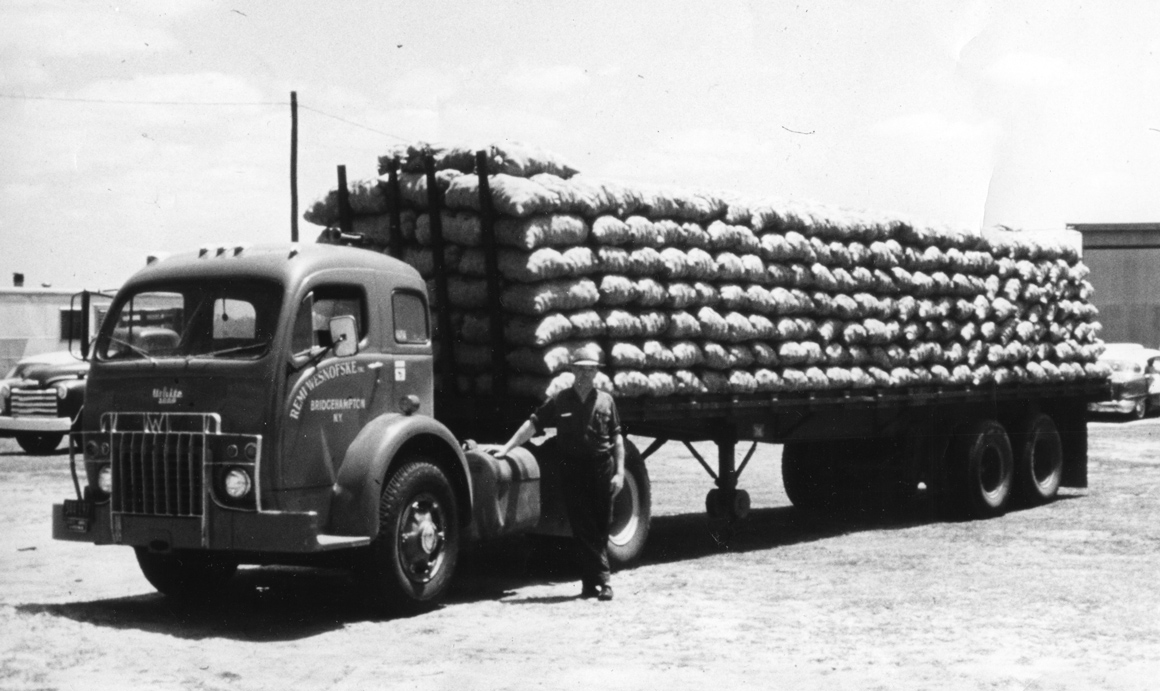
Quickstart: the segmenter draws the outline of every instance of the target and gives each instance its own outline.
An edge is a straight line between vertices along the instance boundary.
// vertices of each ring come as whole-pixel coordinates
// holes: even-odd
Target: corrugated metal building
[[[1099,321],[1103,324],[1102,338],[1107,342],[1132,342],[1155,348],[1160,346],[1160,223],[1079,223],[1067,226],[1082,235],[1084,261],[1091,270],[1090,280],[1096,290],[1093,301],[1100,311]]]

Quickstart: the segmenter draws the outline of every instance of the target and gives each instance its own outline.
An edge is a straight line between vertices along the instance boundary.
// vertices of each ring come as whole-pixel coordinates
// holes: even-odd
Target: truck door
[[[291,337],[292,363],[286,388],[284,454],[288,462],[279,464],[281,476],[275,483],[281,489],[317,488],[329,490],[350,444],[367,422],[384,411],[388,401],[387,372],[394,365],[376,344],[381,341],[371,320],[366,293],[360,285],[324,284],[316,286],[305,295],[298,306]],[[330,343],[329,324],[331,317],[349,315],[355,317],[359,338],[358,354],[348,357],[335,357]]]
[[[434,415],[432,396],[432,358],[430,352],[430,325],[429,312],[425,296],[410,290],[396,290],[391,293],[391,299],[384,309],[389,309],[389,314],[384,315],[384,322],[391,325],[390,343],[393,354],[388,366],[392,369],[383,377],[390,380],[390,403],[396,410],[400,409],[403,399],[411,397],[411,403],[419,403],[414,412],[430,416]]]

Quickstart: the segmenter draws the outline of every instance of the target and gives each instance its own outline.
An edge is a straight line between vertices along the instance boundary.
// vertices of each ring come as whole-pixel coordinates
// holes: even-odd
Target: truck
[[[242,564],[344,564],[354,571],[370,600],[391,610],[422,610],[436,605],[447,590],[465,542],[519,534],[568,535],[551,437],[497,459],[488,444],[503,443],[538,404],[537,398],[506,389],[500,312],[492,309],[493,388],[467,396],[455,389],[454,335],[447,318],[446,278],[437,261],[434,291],[396,245],[386,253],[368,250],[364,238],[349,232],[348,206],[343,224],[326,235],[328,243],[252,246],[220,245],[154,260],[129,279],[117,293],[93,345],[85,406],[69,447],[75,496],[53,506],[53,538],[134,548],[142,574],[163,594],[183,599],[213,596]],[[1106,376],[1039,382],[938,383],[817,390],[617,397],[622,424],[634,438],[652,440],[642,449],[628,443],[626,485],[615,501],[609,556],[618,566],[634,562],[646,546],[652,513],[648,459],[666,443],[682,443],[713,480],[704,502],[711,520],[743,521],[752,506],[740,478],[761,444],[781,444],[784,489],[795,507],[808,512],[898,506],[922,492],[960,518],[993,518],[1017,503],[1049,502],[1061,487],[1087,486],[1086,405],[1108,397]],[[496,300],[499,285],[494,228],[484,213],[489,300]],[[490,205],[487,164],[480,157],[480,204]],[[713,442],[717,458],[705,459],[692,443]],[[432,207],[439,203],[434,168],[428,165]],[[399,235],[398,206],[393,208],[390,234]],[[163,316],[142,324],[141,309]]]
[[[13,436],[23,450],[32,455],[45,455],[57,450],[66,434],[72,429],[82,407],[88,363],[75,357],[69,351],[57,351],[25,357],[17,362],[0,381],[0,436]]]

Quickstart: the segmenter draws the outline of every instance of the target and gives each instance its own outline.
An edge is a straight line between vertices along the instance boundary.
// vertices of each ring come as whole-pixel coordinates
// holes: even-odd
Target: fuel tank
[[[477,538],[491,538],[528,531],[536,526],[540,517],[540,467],[531,452],[520,447],[501,459],[492,454],[500,448],[496,446],[473,446],[465,452],[475,493],[473,530]]]

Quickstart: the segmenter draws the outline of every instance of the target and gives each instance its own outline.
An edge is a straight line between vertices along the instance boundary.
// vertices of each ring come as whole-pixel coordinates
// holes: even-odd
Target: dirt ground
[[[51,541],[50,505],[71,492],[67,456],[26,457],[11,439],[0,439],[0,689],[598,689],[642,688],[687,689],[1155,689],[1160,678],[1160,420],[1092,424],[1090,489],[1064,491],[1055,503],[984,522],[950,523],[931,521],[920,512],[876,522],[810,519],[793,510],[780,486],[778,446],[761,447],[742,477],[756,510],[730,537],[703,515],[703,497],[711,481],[682,447],[671,443],[650,460],[656,519],[643,563],[613,575],[617,598],[610,604],[580,599],[569,569],[518,540],[478,548],[465,558],[447,606],[426,615],[383,621],[367,614],[343,572],[269,567],[242,569],[221,601],[194,611],[174,606],[155,593],[139,573],[131,549]]]

